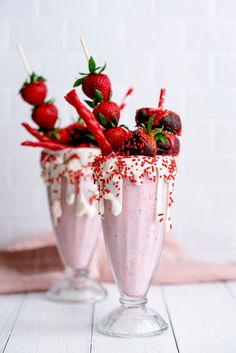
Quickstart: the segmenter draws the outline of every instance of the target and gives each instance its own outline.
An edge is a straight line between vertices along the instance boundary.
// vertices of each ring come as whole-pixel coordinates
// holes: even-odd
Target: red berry
[[[129,132],[125,129],[122,127],[113,127],[106,130],[105,129],[104,134],[106,138],[112,146],[113,150],[116,152],[120,149],[123,143],[127,138],[129,136]]]
[[[84,80],[82,84],[82,89],[83,91],[89,98],[94,99],[95,97],[96,91],[100,91],[102,95],[103,99],[103,101],[109,101],[111,94],[112,90],[111,89],[111,85],[110,80],[108,76],[104,74],[100,74],[92,73],[94,74],[89,74]]]
[[[93,111],[94,116],[97,118],[104,127],[107,127],[113,125],[110,123],[112,123],[116,126],[117,126],[120,116],[120,108],[116,103],[112,102],[103,102],[99,104]]]
[[[44,80],[38,80],[37,82],[27,83],[21,88],[20,93],[23,99],[28,103],[32,105],[38,105],[43,103],[46,97],[47,93],[47,88],[44,82]]]
[[[33,111],[32,116],[33,121],[43,130],[49,131],[53,129],[58,118],[58,111],[55,105],[51,103],[43,103],[43,104],[36,106]]]
[[[58,128],[53,130],[48,133],[48,137],[52,139],[54,143],[55,142],[56,142],[60,144],[68,144],[69,139],[69,135],[66,130],[66,129],[63,128],[61,129]]]
[[[125,155],[136,155],[155,156],[157,153],[157,148],[155,139],[151,136],[149,135],[141,129],[139,129],[129,133],[129,137],[125,140],[121,148],[121,153]]]

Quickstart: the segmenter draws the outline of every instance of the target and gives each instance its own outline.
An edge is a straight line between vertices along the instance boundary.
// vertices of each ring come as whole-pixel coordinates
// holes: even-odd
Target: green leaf
[[[84,120],[79,116],[78,115],[77,122],[85,125]]]
[[[33,83],[37,81],[37,76],[33,71],[30,77],[30,82]]]
[[[52,98],[47,101],[46,100],[46,104],[54,104],[56,100],[55,98]]]
[[[155,137],[156,142],[161,141],[162,143],[166,143],[167,141],[167,137],[162,133],[158,133]]]
[[[154,116],[151,116],[148,120],[147,128],[147,132],[149,135],[152,128],[154,119]]]
[[[88,100],[84,100],[89,107],[94,108],[95,106],[93,101]]]
[[[46,79],[42,76],[38,76],[37,79],[37,81],[44,81],[45,83]]]
[[[50,137],[55,137],[56,139],[60,139],[60,135],[59,131],[55,129],[56,130],[51,131],[49,134]]]
[[[89,74],[87,73],[83,73],[79,72],[80,75],[87,76]]]
[[[96,141],[95,137],[91,134],[87,134],[86,137],[90,138],[92,140]]]
[[[115,126],[116,128],[118,125],[118,118],[117,120],[116,114],[114,114],[114,118],[113,123]]]
[[[109,124],[106,120],[103,114],[99,113],[98,114],[98,119],[101,125],[106,128],[110,125]]]
[[[105,70],[106,66],[106,62],[104,65],[98,73],[101,73]],[[98,69],[101,67],[97,68]]]
[[[128,132],[129,130],[129,129],[126,125],[123,124],[118,127],[121,127],[127,130]]]
[[[167,138],[164,134],[161,138],[161,142],[164,143],[168,142],[167,141]]]
[[[86,77],[82,77],[82,78],[77,79],[74,84],[73,87],[78,87],[79,86],[84,82],[85,78]]]
[[[94,57],[90,57],[89,61],[88,65],[89,63],[89,69],[90,73],[94,73],[96,69],[96,64],[93,58]]]
[[[103,96],[100,90],[95,90],[94,102],[96,106],[98,103],[104,102],[103,101]]]

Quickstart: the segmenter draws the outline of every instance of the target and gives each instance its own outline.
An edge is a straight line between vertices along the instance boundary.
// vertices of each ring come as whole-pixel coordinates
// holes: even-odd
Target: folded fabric
[[[41,235],[23,239],[0,251],[0,293],[11,293],[47,290],[54,282],[63,276],[63,266],[57,251],[55,238],[52,233]],[[158,268],[153,280],[154,284],[174,284],[215,281],[222,280],[236,280],[236,264],[208,264],[188,259],[175,242],[173,236],[167,236],[165,242],[161,258]],[[111,273],[107,262],[107,258],[103,241],[101,236],[90,267],[91,276],[102,281],[113,281]]]

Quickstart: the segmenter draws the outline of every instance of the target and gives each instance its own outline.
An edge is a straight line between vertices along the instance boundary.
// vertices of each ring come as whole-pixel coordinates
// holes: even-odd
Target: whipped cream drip
[[[48,186],[50,204],[54,227],[58,225],[58,219],[62,216],[61,197],[61,183],[63,177],[67,179],[66,194],[66,198],[65,202],[69,205],[73,205],[75,202],[76,216],[79,217],[85,216],[92,217],[98,213],[98,192],[97,187],[94,183],[92,174],[91,163],[94,159],[94,158],[100,154],[100,150],[97,148],[74,148],[72,149],[66,149],[59,151],[43,150],[41,157],[41,164],[42,176],[46,185]]]
[[[123,179],[127,179],[137,185],[142,185],[146,176],[154,182],[157,180],[157,194],[155,220],[161,222],[165,220],[165,225],[167,233],[172,228],[171,219],[171,208],[173,201],[173,196],[174,182],[177,170],[175,158],[172,156],[157,156],[153,157],[139,156],[97,156],[93,162],[94,180],[98,187],[99,195],[99,213],[104,214],[104,200],[111,200],[111,208],[113,215],[118,216],[122,211]],[[163,196],[163,182],[168,184],[167,208],[166,215],[164,210],[162,200]]]

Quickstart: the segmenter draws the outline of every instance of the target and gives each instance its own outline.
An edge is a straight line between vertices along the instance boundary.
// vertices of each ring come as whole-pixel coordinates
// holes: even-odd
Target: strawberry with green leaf
[[[101,67],[97,67],[94,60],[91,56],[88,63],[89,73],[80,73],[81,77],[75,81],[74,86],[75,87],[82,85],[82,90],[88,97],[92,99],[92,101],[86,101],[90,106],[94,107],[100,102],[104,101],[109,101],[112,93],[111,83],[109,77],[102,73],[106,68],[106,64]]]
[[[45,84],[45,78],[41,76],[38,76],[33,72],[30,77],[29,80],[25,81],[20,91],[20,93],[23,99],[28,103],[32,105],[38,105],[43,103],[46,97],[47,93],[47,88]]]
[[[112,127],[104,131],[104,134],[107,140],[108,140],[112,147],[114,152],[118,152],[124,142],[130,135],[128,129],[123,125],[122,125],[118,127]]]
[[[102,102],[93,110],[93,114],[104,128],[112,127],[116,127],[118,124],[120,117],[120,107],[114,102]]]

